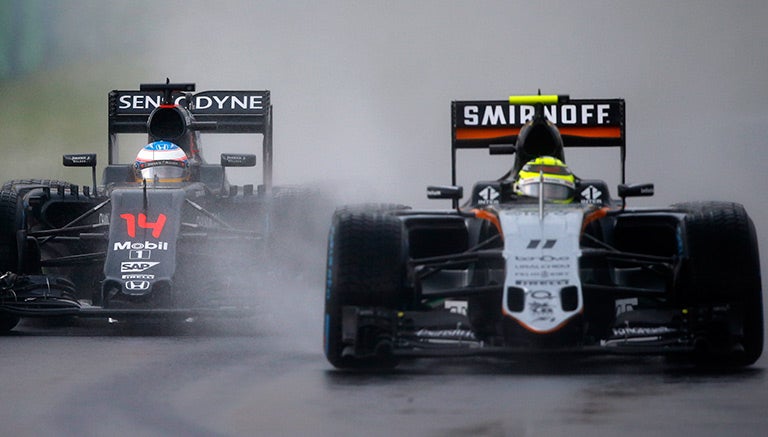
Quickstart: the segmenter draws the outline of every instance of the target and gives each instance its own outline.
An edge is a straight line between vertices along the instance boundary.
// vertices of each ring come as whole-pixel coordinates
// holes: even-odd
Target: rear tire
[[[755,227],[741,204],[728,202],[693,202],[674,205],[688,213],[685,222],[685,239],[690,263],[682,279],[680,299],[689,304],[726,305],[739,316],[720,329],[726,332],[728,338],[723,339],[723,332],[713,332],[709,343],[719,344],[725,341],[729,349],[726,353],[719,352],[718,348],[705,348],[695,353],[694,358],[697,364],[708,365],[745,366],[751,365],[762,355],[764,335],[762,292],[758,246]],[[741,328],[727,329],[733,326]]]
[[[404,286],[405,258],[402,239],[402,222],[391,211],[403,208],[398,205],[368,205],[360,207],[351,207],[339,209],[334,213],[328,241],[324,326],[324,348],[327,359],[335,367],[345,369],[392,369],[399,363],[385,347],[378,355],[358,357],[351,353],[355,346],[344,342],[342,336],[342,308],[348,305],[364,307],[383,307],[394,310],[407,303],[407,292]]]
[[[0,193],[0,276],[7,272],[17,270],[18,266],[18,261],[16,231],[18,229],[17,222],[17,195],[15,191],[9,190],[2,190]],[[4,333],[13,329],[18,323],[20,319],[15,315],[0,313],[0,333]]]
[[[12,190],[2,190],[0,193],[0,275],[9,271],[16,271],[18,267],[18,255],[16,234],[18,229],[17,214],[18,197],[16,192]]]
[[[10,331],[18,325],[20,318],[17,316],[10,314],[0,314],[0,334],[6,333]]]
[[[8,190],[17,191],[17,187],[21,185],[34,185],[48,187],[54,189],[61,187],[68,189],[72,184],[68,182],[59,180],[49,179],[16,179],[5,182],[0,189],[0,190],[4,191]]]

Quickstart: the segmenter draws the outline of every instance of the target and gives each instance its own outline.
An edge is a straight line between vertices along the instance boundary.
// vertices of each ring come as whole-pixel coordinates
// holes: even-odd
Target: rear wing
[[[625,103],[623,99],[570,99],[566,96],[511,96],[508,100],[452,101],[452,184],[456,186],[456,150],[462,149],[490,148],[491,145],[514,144],[523,125],[534,116],[535,104],[541,104],[545,115],[558,129],[563,139],[564,147],[619,147],[621,151],[621,182],[625,183],[626,138],[625,129]]]
[[[112,90],[108,96],[108,124],[109,164],[116,164],[118,145],[118,134],[127,133],[147,133],[148,122],[151,114],[170,97],[170,102],[187,109],[197,124],[211,126],[215,123],[215,133],[251,133],[263,135],[262,145],[264,184],[269,187],[272,179],[272,108],[269,90],[253,91],[221,90],[192,93],[195,84],[177,84],[173,92],[158,90]],[[175,84],[167,84],[165,88],[171,87]],[[149,85],[148,88],[163,86]]]

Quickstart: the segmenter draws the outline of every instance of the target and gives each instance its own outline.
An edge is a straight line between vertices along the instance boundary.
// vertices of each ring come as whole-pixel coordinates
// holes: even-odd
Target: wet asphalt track
[[[0,363],[3,385],[0,395],[0,435],[115,436],[280,436],[403,435],[426,436],[483,436],[660,435],[721,436],[760,435],[768,426],[768,360],[764,356],[755,366],[741,371],[715,372],[691,369],[656,357],[603,357],[513,362],[487,359],[421,360],[405,364],[391,375],[351,374],[334,371],[321,355],[321,294],[299,285],[281,290],[286,300],[274,299],[264,306],[258,319],[190,325],[173,331],[154,325],[136,327],[91,321],[70,326],[49,326],[38,323],[26,323],[9,336],[0,337]],[[305,295],[302,304],[284,305],[288,300]]]

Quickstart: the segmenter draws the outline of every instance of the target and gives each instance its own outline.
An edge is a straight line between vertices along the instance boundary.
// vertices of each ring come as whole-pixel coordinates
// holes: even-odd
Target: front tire
[[[368,332],[364,339],[356,339],[366,344],[352,344],[345,342],[342,332],[342,313],[345,306],[398,308],[408,300],[404,284],[405,260],[402,237],[402,223],[387,206],[369,206],[361,208],[341,208],[334,213],[328,240],[324,325],[324,348],[327,359],[335,367],[345,369],[392,369],[399,363],[391,354],[391,348],[386,347],[388,332]],[[362,348],[374,352],[361,357],[355,354]]]
[[[755,227],[741,204],[728,202],[693,202],[674,205],[687,212],[684,227],[689,263],[683,275],[680,298],[687,304],[726,305],[735,315],[726,326],[718,326],[719,332],[711,332],[705,348],[695,353],[694,358],[698,364],[707,365],[745,366],[753,364],[762,355],[764,336],[762,292],[758,246]],[[717,346],[726,346],[724,352]],[[716,346],[710,349],[709,344]]]

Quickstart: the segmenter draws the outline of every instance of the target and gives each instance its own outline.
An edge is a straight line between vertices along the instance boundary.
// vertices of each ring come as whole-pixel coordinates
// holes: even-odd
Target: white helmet
[[[163,182],[180,182],[188,180],[190,175],[190,171],[188,158],[185,152],[179,147],[173,143],[166,141],[157,141],[144,146],[138,154],[134,164],[134,171],[137,181],[145,180]]]

